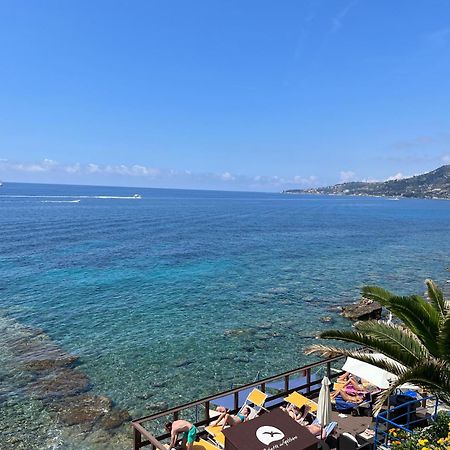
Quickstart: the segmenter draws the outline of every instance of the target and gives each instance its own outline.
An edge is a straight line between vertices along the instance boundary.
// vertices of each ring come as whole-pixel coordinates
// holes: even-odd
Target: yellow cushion
[[[264,404],[267,398],[267,394],[264,393],[258,389],[254,388],[251,393],[248,395],[247,400],[254,404],[254,405],[261,406]]]
[[[317,411],[318,406],[315,402],[311,400],[299,393],[294,391],[294,392],[289,395],[288,397],[284,398],[285,401],[292,404],[297,407],[300,408],[304,405],[308,405],[311,409],[312,413],[313,412]]]
[[[205,427],[205,431],[207,431],[219,444],[224,445],[225,443],[225,437],[221,430],[221,425],[216,425],[218,426],[209,426]]]

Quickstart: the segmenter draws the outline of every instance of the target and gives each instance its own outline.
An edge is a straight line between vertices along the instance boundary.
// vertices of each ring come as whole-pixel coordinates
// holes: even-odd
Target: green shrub
[[[397,429],[390,429],[389,431],[391,448],[398,450],[450,450],[450,414],[441,411],[437,416],[435,421],[429,427],[417,430],[407,436],[403,430]]]

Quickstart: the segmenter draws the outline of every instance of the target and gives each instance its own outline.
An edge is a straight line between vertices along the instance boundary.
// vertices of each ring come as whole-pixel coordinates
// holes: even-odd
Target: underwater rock
[[[58,420],[69,426],[75,425],[86,424],[92,425],[103,416],[111,412],[112,404],[110,399],[106,397],[94,395],[79,395],[62,401],[54,402],[51,406],[51,411],[57,414]]]
[[[323,316],[322,318],[321,316],[319,320],[324,323],[331,323],[335,321],[335,319],[330,316]]]
[[[185,367],[194,363],[192,362],[194,361],[186,359],[183,359],[175,361],[174,366],[178,368],[183,367]]]
[[[154,394],[149,392],[144,392],[146,393],[139,394],[135,397],[138,399],[144,400],[148,400],[150,398],[154,396]]]
[[[255,347],[253,346],[246,346],[242,347],[242,350],[249,353],[253,353],[255,351]]]
[[[76,370],[65,368],[61,368],[41,378],[30,384],[29,388],[31,392],[41,399],[49,399],[61,397],[69,397],[88,390],[89,388],[89,378],[84,374]]]
[[[163,401],[158,402],[150,403],[149,403],[145,405],[145,408],[148,410],[156,412],[161,411],[168,409],[168,403]]]
[[[226,337],[246,337],[254,335],[256,331],[253,329],[228,329],[224,331],[223,336]]]
[[[257,329],[262,330],[267,330],[271,329],[273,325],[270,323],[263,323],[261,324],[257,324],[256,327]]]
[[[37,357],[26,358],[28,359],[22,363],[23,369],[27,371],[33,372],[48,371],[64,367],[72,367],[79,359],[77,356],[71,355],[63,352],[57,355],[42,359]]]
[[[129,412],[125,410],[119,409],[114,409],[109,413],[105,415],[100,419],[99,424],[100,427],[106,430],[109,430],[120,427],[124,422],[131,420]]]

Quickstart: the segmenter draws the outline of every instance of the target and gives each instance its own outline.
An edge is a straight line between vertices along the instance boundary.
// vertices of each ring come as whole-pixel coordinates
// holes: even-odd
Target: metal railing
[[[207,425],[215,419],[210,416],[210,405],[227,397],[232,403],[231,413],[237,412],[242,404],[239,394],[256,387],[269,395],[265,403],[269,410],[283,402],[283,398],[294,391],[301,391],[304,395],[309,396],[316,395],[320,388],[321,379],[314,375],[313,371],[322,368],[330,380],[336,378],[343,372],[339,370],[332,371],[332,364],[345,358],[340,356],[321,361],[269,377],[225,391],[188,403],[132,421],[134,437],[134,450],[147,446],[151,446],[151,450],[166,450],[161,441],[169,438],[171,434],[165,433],[156,436],[143,425],[155,423],[166,417],[170,421],[180,419],[182,412],[187,413],[189,409],[194,409],[194,425],[198,427]],[[199,408],[204,409],[204,418],[199,420]]]
[[[389,447],[389,441],[402,441],[405,440],[397,435],[402,431],[407,435],[411,434],[415,427],[424,424],[424,420],[432,420],[436,417],[439,401],[436,396],[428,396],[420,398],[411,398],[411,401],[406,402],[382,412],[378,415],[376,419],[374,443],[374,450],[378,448]],[[423,417],[417,418],[415,413],[418,407],[425,407],[427,401],[434,401],[433,414]],[[390,430],[395,429],[396,436]]]

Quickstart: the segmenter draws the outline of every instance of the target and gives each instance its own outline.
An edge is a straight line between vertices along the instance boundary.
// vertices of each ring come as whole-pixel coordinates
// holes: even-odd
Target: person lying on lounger
[[[287,412],[290,416],[292,418],[299,423],[304,423],[304,421],[306,421],[308,415],[311,409],[309,405],[303,405],[299,408],[294,405],[290,404],[286,407],[280,407],[283,411]]]
[[[345,389],[341,389],[331,393],[330,397],[332,398],[330,399],[335,399],[339,397],[343,400],[347,402],[359,404],[365,401],[364,395],[359,393],[349,393],[344,390]]]
[[[226,425],[233,426],[246,421],[250,413],[250,408],[248,407],[243,408],[241,412],[235,415],[230,414],[226,408],[220,407],[216,409],[221,413],[217,420],[212,423],[211,422],[211,426],[216,426],[220,424],[222,425],[222,431]]]
[[[365,397],[363,394],[357,393],[352,394],[348,393],[343,389],[335,391],[330,395],[332,402],[334,401],[336,408],[336,410],[341,412],[355,409],[359,405],[365,401]]]

